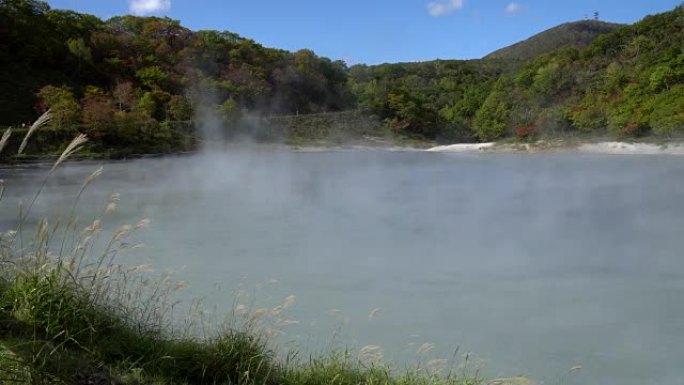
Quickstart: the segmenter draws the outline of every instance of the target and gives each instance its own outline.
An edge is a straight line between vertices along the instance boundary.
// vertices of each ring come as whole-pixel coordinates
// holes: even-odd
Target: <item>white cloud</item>
[[[171,6],[171,0],[129,0],[129,8],[130,12],[136,15],[146,15],[152,13],[166,11],[170,10]]]
[[[465,0],[443,0],[441,1],[435,1],[428,3],[427,8],[429,14],[434,17],[438,17],[447,15],[453,12],[462,8]]]
[[[521,4],[513,2],[511,2],[506,6],[505,11],[504,10],[505,15],[509,16],[514,14],[521,10],[522,7]]]

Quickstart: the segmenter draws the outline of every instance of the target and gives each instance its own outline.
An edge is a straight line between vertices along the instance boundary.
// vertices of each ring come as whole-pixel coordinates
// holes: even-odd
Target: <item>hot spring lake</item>
[[[227,313],[237,304],[233,292],[241,286],[253,293],[253,306],[271,306],[294,294],[297,303],[287,311],[287,318],[300,322],[286,327],[279,343],[315,352],[337,347],[381,346],[386,359],[400,366],[442,358],[451,359],[457,347],[459,364],[464,354],[489,377],[524,375],[546,383],[619,385],[676,384],[684,382],[684,156],[611,156],[568,153],[521,155],[370,151],[302,153],[256,150],[182,157],[104,163],[104,174],[86,191],[77,211],[81,218],[91,218],[103,209],[111,193],[121,193],[118,211],[102,223],[111,232],[121,224],[151,218],[151,225],[134,236],[146,246],[124,256],[120,261],[134,265],[151,263],[155,268],[181,270],[176,277],[189,281],[189,287],[177,295],[186,300],[204,296],[205,307]],[[65,216],[85,177],[98,167],[98,163],[70,163],[56,173],[34,207],[34,215]],[[18,199],[30,200],[47,169],[21,167],[0,169],[8,191],[0,206],[0,230],[5,231],[16,225]],[[582,370],[564,377],[569,368],[580,365]],[[416,355],[421,346],[429,352]]]

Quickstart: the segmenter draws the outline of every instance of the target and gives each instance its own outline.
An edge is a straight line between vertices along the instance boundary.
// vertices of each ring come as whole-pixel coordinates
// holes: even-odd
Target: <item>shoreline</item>
[[[652,143],[611,141],[570,143],[562,141],[539,141],[532,143],[515,143],[497,142],[466,144],[458,144],[438,146],[427,149],[428,152],[447,153],[573,153],[615,155],[684,155],[684,142],[674,142],[658,144]]]
[[[561,140],[540,141],[530,143],[500,142],[474,143],[458,143],[446,145],[435,145],[429,142],[420,143],[416,142],[408,144],[385,142],[376,142],[345,144],[328,144],[324,143],[302,144],[272,143],[230,143],[217,149],[222,151],[233,149],[252,149],[278,151],[290,151],[296,153],[310,153],[362,151],[415,152],[481,154],[506,154],[573,153],[581,154],[614,155],[661,155],[684,156],[684,141],[658,143],[609,141],[587,142],[572,142]],[[117,157],[108,157],[104,154],[85,156],[81,157],[75,156],[70,160],[80,162],[125,161],[155,158],[189,156],[200,154],[207,151],[199,149],[192,151],[146,154],[136,154],[121,158]],[[11,168],[18,165],[29,166],[50,166],[58,156],[49,155],[19,159],[14,159],[10,162],[0,162],[0,168]]]
[[[447,153],[492,154],[502,153],[525,154],[552,153],[566,153],[616,155],[684,155],[684,142],[654,143],[609,141],[589,142],[571,142],[560,140],[554,141],[540,141],[529,143],[496,142],[478,143],[458,143],[447,145],[430,146],[427,142],[425,146],[403,145],[399,144],[375,145],[341,145],[337,146],[321,145],[300,146],[286,145],[266,146],[266,148],[286,149],[296,152],[308,153],[342,151],[371,151],[375,150],[388,151]]]

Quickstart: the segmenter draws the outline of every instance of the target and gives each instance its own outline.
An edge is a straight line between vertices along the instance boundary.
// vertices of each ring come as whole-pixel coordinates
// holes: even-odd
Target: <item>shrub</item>
[[[533,126],[521,126],[523,127],[518,127],[515,129],[515,133],[516,137],[521,138],[528,138],[537,135],[538,133],[537,127]]]
[[[649,117],[649,124],[657,135],[670,136],[675,134],[684,132],[684,86],[679,85],[666,92],[660,94],[652,100],[652,111]]]

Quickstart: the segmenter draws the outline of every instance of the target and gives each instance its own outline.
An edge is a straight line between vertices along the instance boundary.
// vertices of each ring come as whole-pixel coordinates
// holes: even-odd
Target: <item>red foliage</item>
[[[645,133],[647,129],[645,126],[635,123],[631,122],[633,123],[628,123],[623,129],[623,134],[631,136],[640,136]]]
[[[532,136],[537,133],[537,127],[531,125],[529,126],[525,126],[517,127],[515,130],[515,134],[517,137],[524,138],[531,136]]]
[[[113,120],[114,112],[112,100],[108,96],[102,95],[88,95],[82,99],[82,107],[83,113],[82,117],[83,123],[91,126],[90,137],[100,138],[102,135],[101,129]]]

